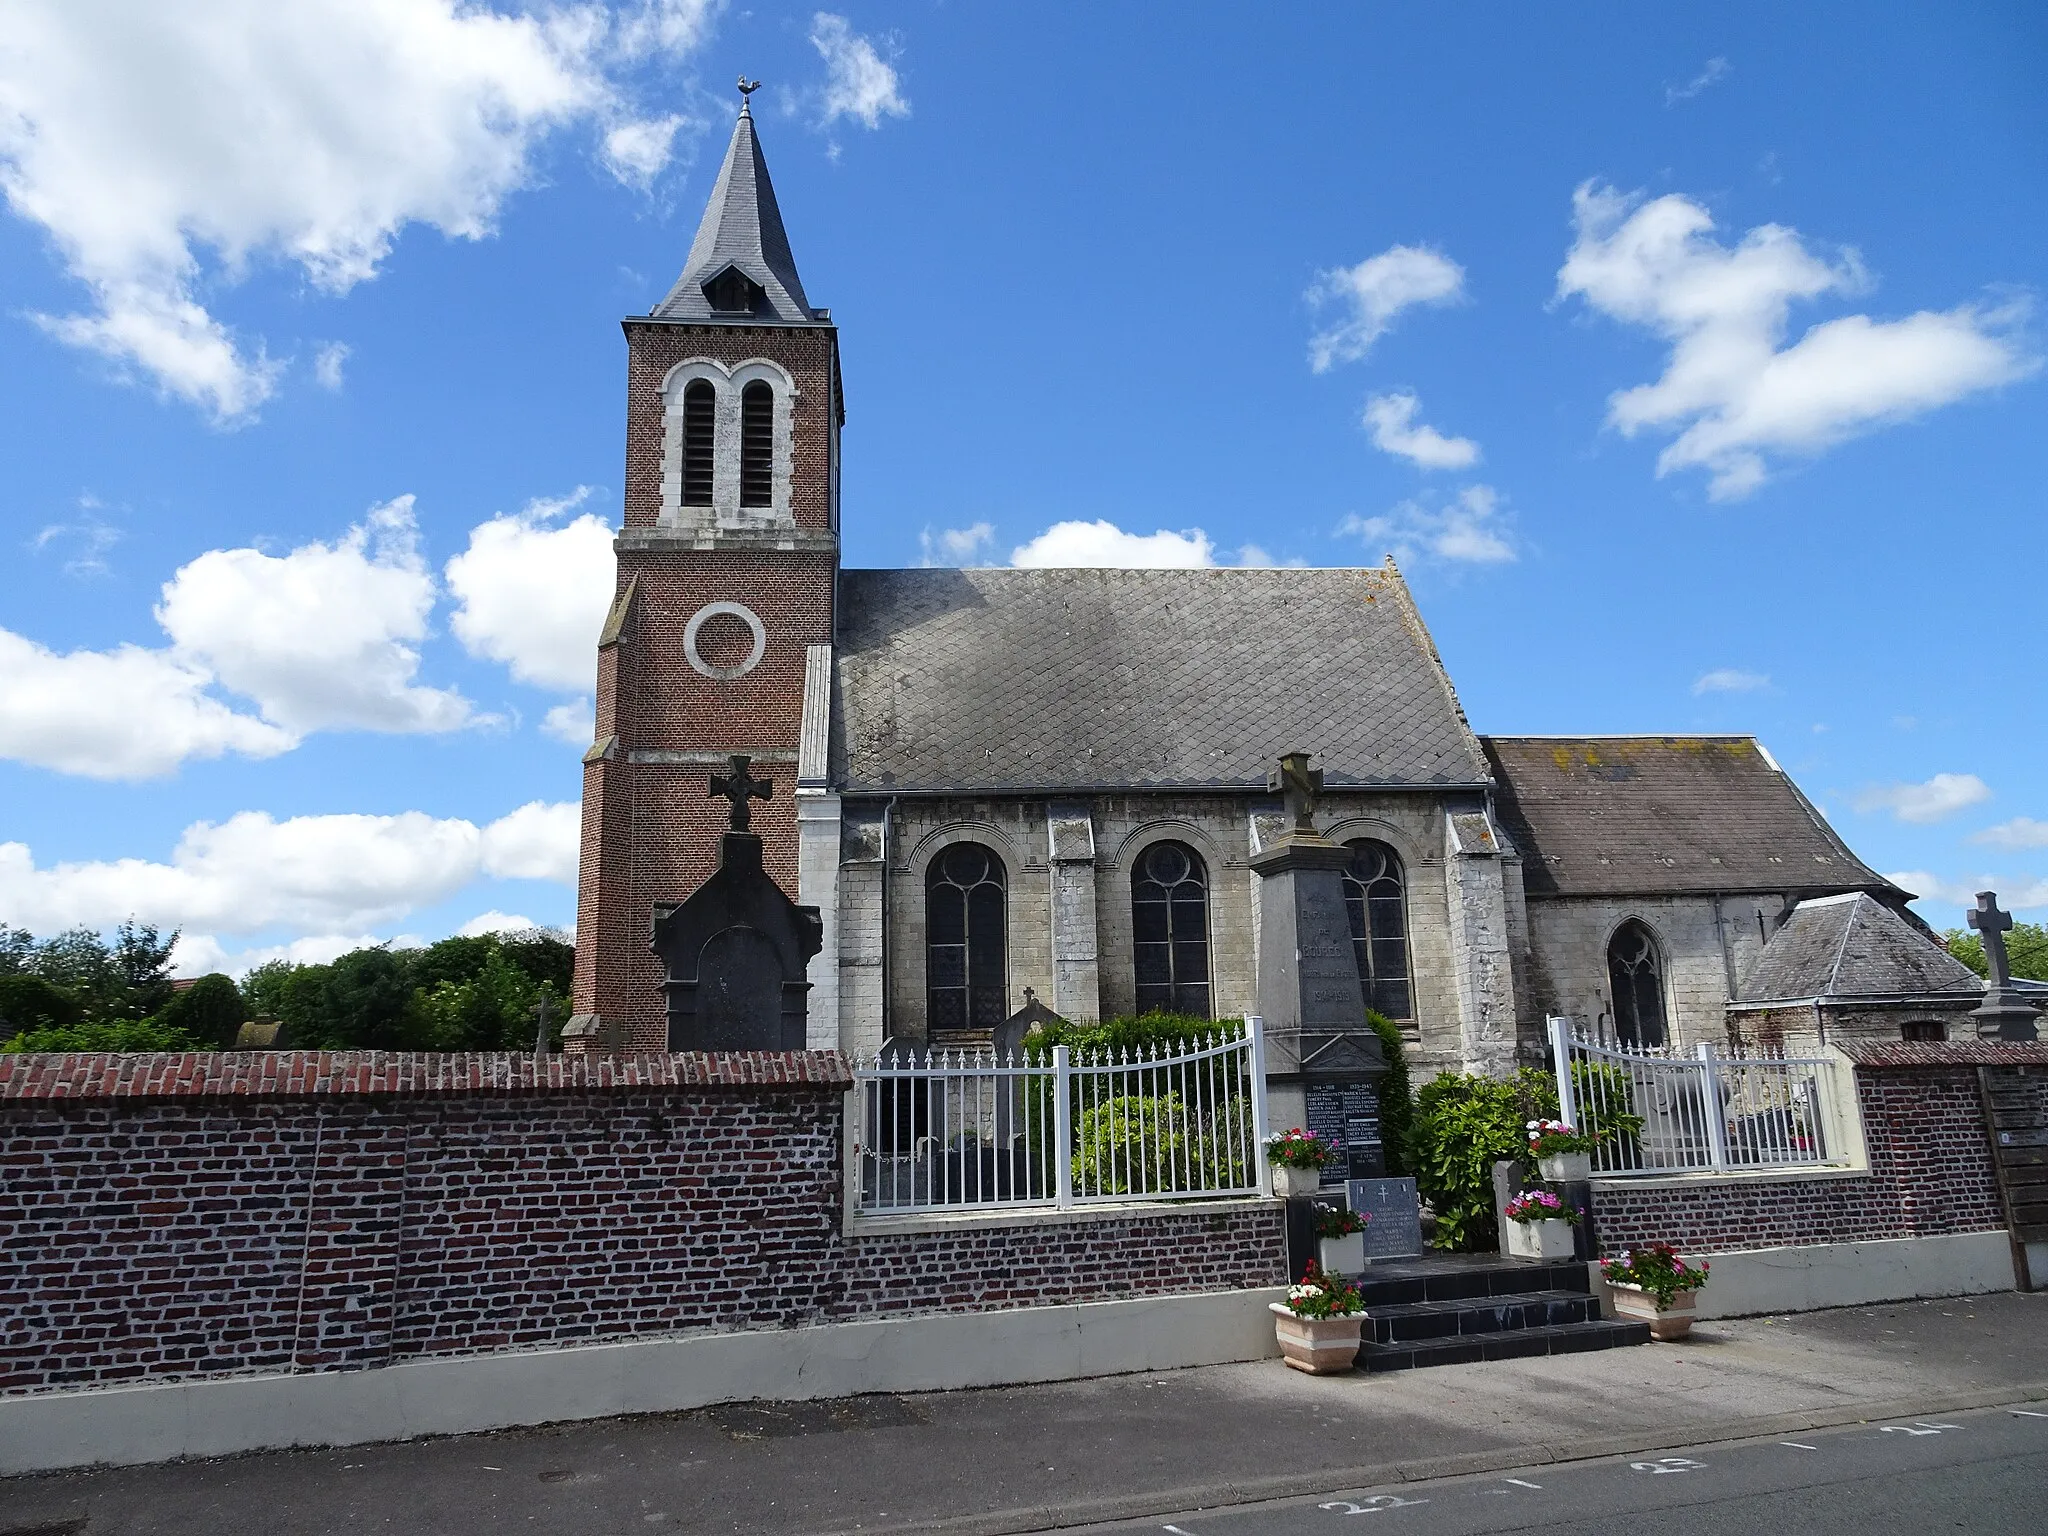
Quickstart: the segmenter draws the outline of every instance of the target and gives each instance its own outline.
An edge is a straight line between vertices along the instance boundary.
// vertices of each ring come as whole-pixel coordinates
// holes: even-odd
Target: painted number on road
[[[1391,1495],[1368,1496],[1363,1503],[1354,1503],[1347,1501],[1337,1501],[1322,1503],[1318,1507],[1323,1510],[1348,1515],[1382,1512],[1386,1510],[1427,1504],[1428,1500],[1409,1500]]]
[[[1640,1461],[1631,1463],[1631,1469],[1640,1472],[1658,1474],[1683,1472],[1704,1467],[1704,1463],[1684,1457],[1667,1457],[1649,1461]]]
[[[1917,1421],[1912,1425],[1884,1426],[1882,1432],[1889,1433],[1904,1433],[1915,1436],[1936,1435],[1948,1430],[1956,1430],[1962,1427],[1953,1424],[1931,1423],[1924,1421]]]

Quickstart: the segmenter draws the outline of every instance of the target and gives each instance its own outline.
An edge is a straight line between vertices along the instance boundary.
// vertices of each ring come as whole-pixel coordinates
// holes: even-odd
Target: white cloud
[[[201,302],[267,261],[296,265],[315,286],[335,294],[373,277],[407,224],[427,224],[450,238],[486,238],[507,198],[533,181],[532,150],[550,132],[583,123],[608,131],[600,155],[625,180],[644,183],[655,167],[660,126],[641,121],[613,67],[696,47],[715,7],[709,0],[642,4],[617,20],[595,3],[537,3],[506,14],[463,0],[215,0],[204,5],[131,5],[122,0],[11,0],[0,58],[0,186],[14,212],[44,229],[93,304],[87,313],[38,319],[53,336],[103,355],[228,424],[249,418],[275,390],[282,368],[257,341],[245,341]]]
[[[266,719],[296,734],[345,727],[397,732],[439,732],[477,723],[467,700],[455,691],[421,687],[414,681],[437,587],[420,554],[411,494],[378,506],[334,544],[310,543],[279,557],[251,548],[211,551],[181,568],[165,586],[156,614],[179,656],[206,666],[222,686],[256,701]]]
[[[581,812],[579,803],[533,801],[494,821],[482,829],[481,860],[483,872],[498,878],[551,880],[574,887],[577,880]]]
[[[2008,879],[1993,874],[1947,879],[1924,870],[1909,870],[1885,874],[1886,880],[1924,899],[1966,909],[1975,905],[1976,893],[1988,890],[1994,891],[2003,909],[2016,912],[2048,907],[2048,880],[2025,876]]]
[[[506,933],[516,933],[544,926],[523,915],[505,913],[494,909],[472,918],[455,930],[459,936],[470,937]]]
[[[199,822],[186,829],[167,864],[131,858],[36,867],[29,847],[17,842],[0,844],[0,909],[10,921],[42,934],[80,925],[104,930],[127,917],[209,936],[286,929],[305,935],[340,934],[374,927],[445,899],[480,877],[545,879],[574,885],[578,805],[534,802],[482,827],[461,819],[437,819],[421,813],[315,815],[277,821],[264,812],[243,812],[221,823]]]
[[[468,549],[448,561],[444,575],[459,605],[450,622],[453,633],[473,655],[507,664],[515,680],[564,693],[588,691],[595,677],[596,642],[617,582],[612,527],[598,515],[587,512],[558,527],[556,521],[586,500],[591,488],[580,486],[566,498],[532,501],[521,513],[498,516],[472,529]]]
[[[1659,476],[1687,468],[1706,469],[1714,499],[1738,499],[1765,482],[1768,455],[1817,454],[1851,436],[1913,417],[2031,373],[2038,366],[2005,331],[2020,317],[2016,306],[1994,311],[1966,305],[1885,322],[1856,314],[1817,324],[1790,346],[1783,345],[1791,303],[1865,289],[1868,278],[1853,249],[1824,260],[1793,229],[1759,225],[1732,248],[1713,238],[1714,220],[1700,204],[1674,193],[1635,207],[1629,197],[1588,181],[1574,195],[1577,236],[1558,277],[1559,297],[1577,295],[1608,317],[1647,328],[1671,343],[1662,378],[1612,395],[1608,423],[1629,436],[1650,427],[1678,433],[1657,461]]]
[[[93,497],[80,497],[80,515],[77,521],[46,525],[29,542],[31,548],[40,553],[53,548],[68,548],[73,551],[63,563],[64,574],[72,576],[104,576],[110,568],[104,556],[122,537],[122,532],[93,515],[100,505]]]
[[[1888,810],[1899,821],[1915,824],[1931,824],[1942,820],[1962,810],[1990,799],[1993,793],[1977,775],[1942,772],[1921,783],[1897,783],[1869,787],[1856,794],[1853,804],[1859,813]]]
[[[1403,309],[1419,304],[1448,304],[1463,297],[1464,270],[1455,262],[1427,247],[1397,245],[1350,268],[1322,271],[1306,295],[1313,305],[1337,304],[1347,311],[1331,328],[1316,333],[1310,340],[1311,367],[1320,374],[1334,365],[1362,359]]]
[[[935,532],[929,526],[920,533],[921,565],[927,567],[969,566],[985,562],[993,544],[994,526],[987,522],[977,522],[964,529],[941,529]]]
[[[1669,107],[1683,101],[1695,98],[1724,78],[1731,70],[1726,58],[1717,56],[1708,60],[1699,73],[1683,86],[1665,86],[1665,104]]]
[[[546,711],[541,728],[543,734],[579,749],[589,746],[595,734],[594,704],[586,694],[568,702],[554,706]]]
[[[2048,822],[2021,816],[1979,831],[1971,836],[1970,842],[2014,851],[2035,848],[2048,848]]]
[[[323,388],[332,392],[338,392],[344,385],[344,368],[352,349],[344,342],[333,342],[320,348],[315,357],[313,370],[316,382]]]
[[[55,653],[21,636],[0,629],[0,757],[60,772],[104,780],[136,780],[168,774],[188,759],[211,759],[232,751],[250,757],[270,757],[295,747],[300,739],[291,730],[236,711],[207,692],[214,678],[207,668],[164,652],[126,644],[108,652]]]
[[[1696,696],[1712,693],[1757,691],[1770,687],[1770,678],[1766,675],[1733,668],[1722,668],[1709,671],[1698,678],[1692,686],[1692,693]]]
[[[1413,421],[1421,405],[1414,393],[1401,392],[1374,396],[1366,404],[1363,421],[1371,431],[1375,446],[1387,453],[1407,458],[1423,469],[1465,469],[1476,463],[1481,455],[1477,443],[1467,438],[1447,438],[1427,424],[1418,424]]]
[[[1012,552],[1011,565],[1018,567],[1077,567],[1166,568],[1206,567],[1217,565],[1215,546],[1203,530],[1161,531],[1146,535],[1125,532],[1106,519],[1093,522],[1075,521],[1059,522]]]
[[[1402,564],[1426,557],[1454,563],[1493,564],[1512,562],[1518,558],[1496,490],[1482,484],[1466,487],[1448,502],[1428,502],[1418,499],[1404,500],[1387,513],[1376,517],[1347,516],[1337,530],[1339,536],[1353,536],[1394,556]]]
[[[643,190],[650,189],[656,177],[666,168],[673,156],[675,137],[687,120],[681,115],[668,114],[660,117],[628,120],[609,129],[604,136],[601,157],[607,169],[621,182]]]
[[[828,75],[822,98],[822,122],[827,125],[842,117],[854,118],[871,130],[879,128],[883,116],[908,117],[911,106],[900,90],[899,76],[891,63],[883,59],[871,39],[855,33],[846,17],[820,11],[814,14],[808,39],[826,63]]]

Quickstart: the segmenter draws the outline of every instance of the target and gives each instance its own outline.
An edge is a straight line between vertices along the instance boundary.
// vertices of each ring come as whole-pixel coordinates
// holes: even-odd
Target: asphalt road
[[[1975,1536],[2041,1536],[2048,1531],[2048,1405],[2034,1404],[1809,1432],[1795,1437],[1726,1442],[1638,1457],[1597,1460],[1359,1490],[1086,1528],[1099,1536],[1152,1531],[1174,1536],[1463,1536],[1515,1531],[1535,1536],[1607,1536],[1646,1529],[1660,1536],[1846,1536],[1963,1532]]]

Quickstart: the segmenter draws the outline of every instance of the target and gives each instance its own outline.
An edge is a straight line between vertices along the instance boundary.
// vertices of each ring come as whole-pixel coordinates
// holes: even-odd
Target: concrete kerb
[[[1697,1423],[1639,1435],[1598,1437],[1561,1443],[1530,1442],[1476,1452],[1323,1469],[1316,1471],[1048,1505],[1022,1506],[945,1519],[850,1527],[819,1536],[1019,1536],[1023,1533],[1140,1520],[1169,1514],[1312,1497],[1333,1497],[1386,1484],[1408,1483],[1746,1440],[1865,1423],[2048,1400],[2048,1380],[1965,1393],[1947,1393],[1837,1405],[1828,1409]]]

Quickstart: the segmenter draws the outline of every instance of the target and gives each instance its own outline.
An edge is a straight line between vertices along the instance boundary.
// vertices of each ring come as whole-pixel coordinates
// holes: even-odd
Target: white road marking
[[[1808,1451],[1817,1451],[1819,1447],[1796,1442],[1780,1442],[1780,1444],[1788,1447],[1801,1449]]]
[[[1172,1532],[1176,1536],[1190,1536],[1190,1533],[1185,1532],[1180,1527],[1169,1524],[1162,1527],[1163,1531]]]
[[[1650,1461],[1634,1462],[1630,1464],[1632,1470],[1656,1474],[1683,1472],[1704,1467],[1705,1463],[1682,1457],[1665,1457]]]
[[[1543,1485],[1517,1478],[1507,1477],[1502,1480],[1520,1487],[1540,1490]]]
[[[2027,1410],[2009,1409],[2008,1412],[2015,1415],[2022,1416],[2044,1418],[2048,1418],[2048,1413],[2037,1412]]]
[[[1883,1426],[1881,1432],[1890,1433],[1897,1432],[1916,1436],[1937,1435],[1945,1431],[1958,1429],[1962,1427],[1952,1424],[1930,1423],[1923,1421],[1917,1421],[1912,1425],[1895,1425]]]
[[[1429,1500],[1409,1500],[1392,1495],[1368,1496],[1363,1505],[1346,1501],[1333,1501],[1320,1504],[1319,1509],[1350,1515],[1381,1512],[1402,1507],[1410,1507],[1426,1504]]]

